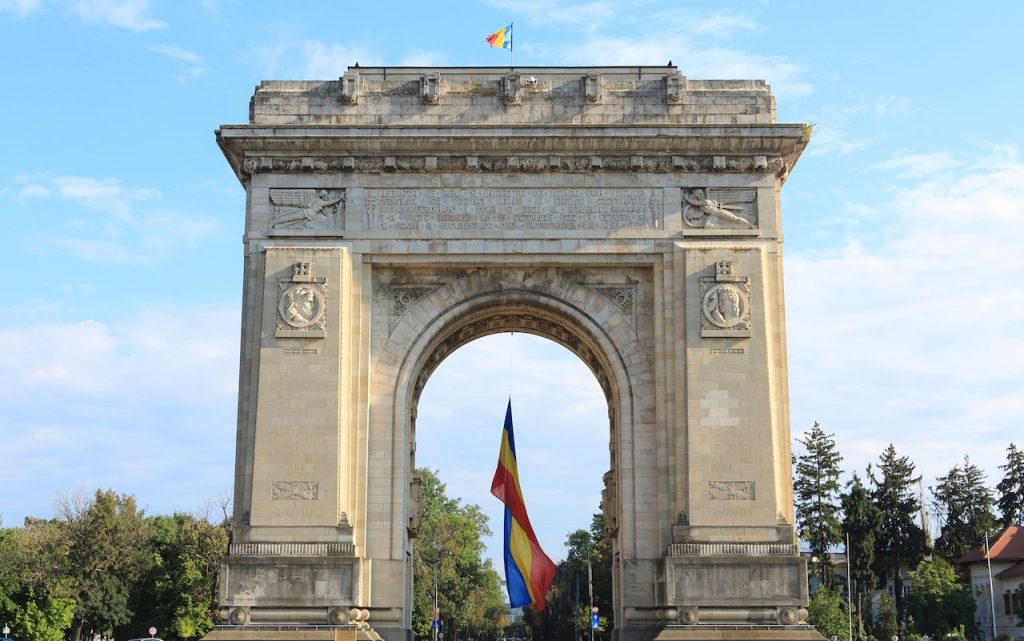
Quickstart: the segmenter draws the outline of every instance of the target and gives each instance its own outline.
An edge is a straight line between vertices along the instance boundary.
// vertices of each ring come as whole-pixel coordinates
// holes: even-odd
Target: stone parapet
[[[775,121],[775,101],[764,81],[734,80],[688,80],[675,66],[641,67],[532,67],[516,69],[490,68],[350,67],[339,80],[313,81],[265,81],[258,86],[250,105],[250,123],[260,125],[325,124],[351,126],[371,122],[381,126],[419,125],[488,125],[545,123],[594,124],[649,123],[734,125],[767,124]]]

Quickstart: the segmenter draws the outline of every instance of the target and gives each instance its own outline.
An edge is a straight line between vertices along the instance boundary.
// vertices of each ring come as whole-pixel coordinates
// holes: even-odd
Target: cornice
[[[450,172],[633,171],[666,172],[677,171],[772,172],[784,180],[809,141],[809,128],[799,125],[778,125],[747,127],[695,126],[654,127],[650,126],[603,127],[483,127],[431,128],[392,126],[376,128],[235,125],[223,127],[216,132],[218,143],[240,181],[259,172]]]

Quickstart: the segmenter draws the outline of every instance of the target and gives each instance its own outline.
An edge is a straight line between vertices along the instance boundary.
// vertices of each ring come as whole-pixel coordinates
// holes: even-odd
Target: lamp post
[[[9,639],[10,628],[8,626],[6,622],[5,624],[2,631],[3,631],[4,638],[5,640]]]
[[[439,592],[439,580],[438,576],[440,566],[445,555],[454,555],[451,551],[445,548],[438,546],[436,559],[433,568],[433,586],[434,590],[432,630],[432,637],[433,641],[438,641],[439,633],[442,640],[444,635],[440,633],[440,617],[438,596]]]

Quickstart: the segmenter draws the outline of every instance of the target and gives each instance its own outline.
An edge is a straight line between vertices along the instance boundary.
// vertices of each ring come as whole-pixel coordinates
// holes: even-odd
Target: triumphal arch
[[[669,67],[409,68],[355,66],[336,81],[264,81],[252,97],[248,124],[222,126],[216,140],[246,191],[243,319],[232,541],[221,581],[222,626],[210,639],[362,638],[410,639],[412,566],[418,523],[415,465],[417,401],[429,375],[448,354],[475,338],[498,332],[529,332],[564,345],[590,367],[607,396],[610,438],[603,504],[613,548],[615,638],[805,638],[806,570],[798,553],[793,524],[779,195],[782,186],[808,141],[808,126],[777,123],[774,97],[761,81],[694,80]]]

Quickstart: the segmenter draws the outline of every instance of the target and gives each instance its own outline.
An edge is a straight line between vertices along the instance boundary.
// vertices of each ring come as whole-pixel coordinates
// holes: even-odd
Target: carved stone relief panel
[[[326,304],[327,286],[324,278],[313,276],[309,262],[299,262],[294,264],[292,278],[279,281],[278,313],[275,335],[280,338],[323,338],[326,334]]]
[[[358,103],[360,78],[359,73],[355,71],[350,70],[339,79],[340,89],[340,100],[343,104],[354,105]]]
[[[757,228],[756,189],[714,188],[682,189],[682,215],[685,228],[689,230],[753,230]]]
[[[441,74],[436,72],[432,72],[422,76],[420,82],[420,94],[423,104],[430,105],[435,105],[440,104],[441,98],[443,91],[443,82]]]
[[[587,74],[583,76],[584,93],[588,104],[600,104],[602,100],[602,78],[600,74]]]
[[[629,285],[589,285],[593,288],[608,298],[621,310],[623,314],[631,323],[634,322],[634,315],[636,291],[635,286]]]
[[[700,281],[701,311],[701,336],[706,338],[711,337],[749,337],[751,333],[751,312],[749,278],[735,275],[732,261],[719,261],[715,266],[715,276],[711,278],[703,277]]]
[[[501,85],[504,104],[508,106],[521,104],[521,77],[519,73],[512,72],[503,76],[501,80]]]
[[[666,100],[668,104],[682,104],[684,95],[685,80],[677,70],[676,72],[665,75]]]
[[[315,481],[274,481],[272,485],[272,500],[319,500],[319,483]]]
[[[269,193],[273,214],[270,225],[270,231],[280,234],[301,231],[314,231],[318,232],[339,231],[343,228],[345,205],[345,190],[307,189],[270,189]]]
[[[561,189],[539,188],[510,189],[484,188],[458,190],[405,188],[387,189],[369,188],[365,190],[365,204],[370,230],[419,230],[425,232],[440,232],[454,230],[508,231],[513,230],[581,230],[653,229],[658,226],[663,209],[663,190],[646,188],[618,189]],[[556,156],[552,162],[559,162]]]
[[[709,496],[710,500],[755,500],[755,481],[709,481]]]

